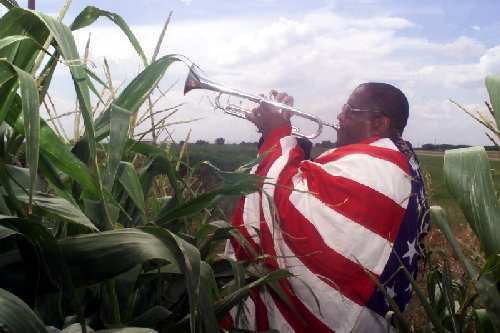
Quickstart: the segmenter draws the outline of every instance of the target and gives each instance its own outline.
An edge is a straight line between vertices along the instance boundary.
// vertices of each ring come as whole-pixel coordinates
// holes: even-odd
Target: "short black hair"
[[[357,107],[364,107],[380,111],[391,120],[391,128],[395,129],[401,134],[406,126],[409,115],[409,104],[407,98],[401,90],[390,84],[375,82],[368,82],[360,85],[355,89],[356,95]]]

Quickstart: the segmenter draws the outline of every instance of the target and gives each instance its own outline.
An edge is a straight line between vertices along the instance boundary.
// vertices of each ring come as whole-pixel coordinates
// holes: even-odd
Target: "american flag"
[[[253,172],[266,178],[258,192],[242,197],[231,222],[249,241],[258,255],[266,258],[266,264],[273,268],[287,269],[294,276],[279,282],[290,303],[286,302],[270,289],[254,290],[240,311],[235,308],[231,313],[233,327],[254,330],[276,329],[282,332],[369,332],[385,331],[390,323],[384,318],[389,308],[386,298],[376,285],[375,277],[402,311],[412,296],[412,288],[404,273],[398,270],[401,261],[415,277],[421,249],[421,241],[428,228],[428,208],[418,162],[409,144],[402,140],[374,137],[358,143],[329,150],[312,161],[304,160],[304,153],[288,128],[280,128],[273,131],[264,141],[258,153],[264,157]],[[226,248],[226,253],[240,260],[256,259],[233,239]]]

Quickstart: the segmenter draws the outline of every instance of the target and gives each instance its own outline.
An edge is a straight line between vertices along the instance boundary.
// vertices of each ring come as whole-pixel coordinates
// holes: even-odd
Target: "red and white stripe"
[[[269,150],[256,170],[257,174],[267,177],[260,192],[246,196],[235,216],[232,220],[260,251],[272,257],[267,261],[271,266],[289,270],[295,276],[281,283],[295,310],[299,312],[302,319],[273,293],[266,290],[257,291],[246,302],[251,324],[241,328],[256,329],[260,322],[265,321],[261,328],[277,329],[283,332],[358,332],[369,331],[376,327],[385,328],[385,320],[364,306],[372,294],[375,287],[367,271],[376,276],[381,274],[388,259],[408,202],[411,188],[407,161],[389,139],[380,139],[330,150],[313,161],[302,161],[303,154],[294,137],[285,135],[290,131],[281,129],[267,138],[260,153]],[[259,228],[259,239],[253,228]]]

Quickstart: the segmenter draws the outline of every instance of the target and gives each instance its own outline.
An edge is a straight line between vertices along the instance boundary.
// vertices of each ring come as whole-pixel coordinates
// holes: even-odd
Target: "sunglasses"
[[[376,108],[356,108],[352,107],[349,103],[345,103],[342,108],[342,112],[344,112],[347,114],[351,114],[361,112],[373,114],[378,116],[384,114],[383,111],[380,110]]]

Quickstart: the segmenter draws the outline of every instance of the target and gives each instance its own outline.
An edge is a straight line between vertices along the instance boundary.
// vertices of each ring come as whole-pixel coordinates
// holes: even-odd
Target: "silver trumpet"
[[[228,114],[235,116],[239,118],[246,119],[249,114],[251,114],[251,110],[246,109],[238,105],[228,103],[224,106],[221,102],[221,96],[225,94],[248,100],[257,104],[261,104],[264,103],[278,108],[281,112],[285,111],[293,115],[307,119],[317,124],[317,129],[312,135],[304,135],[299,128],[292,127],[292,133],[297,136],[309,139],[314,139],[320,135],[324,126],[330,127],[337,131],[339,129],[335,125],[324,121],[314,116],[282,103],[277,102],[263,97],[247,93],[231,88],[226,87],[220,84],[211,81],[203,77],[191,66],[184,88],[184,94],[185,94],[194,89],[205,89],[217,92],[218,94],[214,101],[215,108],[223,111]]]

